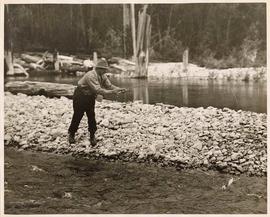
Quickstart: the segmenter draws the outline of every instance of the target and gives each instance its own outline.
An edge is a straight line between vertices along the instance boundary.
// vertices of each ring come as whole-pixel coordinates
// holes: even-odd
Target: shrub
[[[182,43],[182,41],[176,39],[175,34],[175,30],[171,30],[168,34],[168,32],[165,32],[165,36],[160,40],[162,41],[156,44],[162,43],[161,44],[161,50],[157,45],[153,47],[152,46],[153,53],[152,51],[151,58],[153,58],[154,60],[167,61],[173,61],[178,62],[182,61],[182,55],[185,49],[185,48]]]

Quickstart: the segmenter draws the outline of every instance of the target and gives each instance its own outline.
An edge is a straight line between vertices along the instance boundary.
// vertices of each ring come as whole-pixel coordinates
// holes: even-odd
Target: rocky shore
[[[203,67],[198,66],[190,63],[187,68],[187,71],[184,70],[183,62],[170,62],[166,63],[150,63],[148,69],[148,78],[158,78],[162,79],[173,78],[197,78],[202,79],[221,80],[232,81],[230,80],[247,82],[266,81],[267,79],[267,71],[266,67],[261,67],[239,68],[217,69],[211,69]],[[123,72],[119,74],[115,74],[114,76],[127,77],[133,76],[134,70],[134,65],[131,69],[127,68],[127,71]]]
[[[70,145],[67,141],[67,131],[72,115],[72,101],[66,98],[47,98],[43,96],[29,96],[22,94],[14,95],[5,91],[4,105],[5,119],[4,126],[5,130],[4,139],[5,146],[16,146],[22,150],[26,149],[63,154],[70,154],[88,157],[100,157],[112,160],[119,159],[127,161],[152,162],[164,166],[174,166],[180,169],[194,168],[211,169],[233,174],[242,174],[262,176],[266,176],[267,148],[267,115],[263,114],[245,111],[235,111],[227,108],[219,109],[211,107],[205,108],[189,108],[160,104],[152,105],[137,103],[123,103],[104,100],[96,103],[96,117],[98,124],[97,138],[100,143],[94,148],[89,145],[88,139],[86,115],[82,120],[81,124],[76,136],[77,145]]]

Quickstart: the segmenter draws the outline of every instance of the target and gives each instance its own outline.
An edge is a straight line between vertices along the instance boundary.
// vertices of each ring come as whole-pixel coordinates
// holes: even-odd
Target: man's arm
[[[97,94],[101,94],[101,95],[113,93],[116,93],[115,89],[109,89],[107,90],[101,87],[96,77],[97,76],[91,75],[86,77],[86,82],[91,90]]]
[[[123,90],[123,93],[126,89],[125,88],[121,88],[114,85],[110,82],[109,78],[105,75],[103,75],[104,83],[105,88],[109,90],[117,90],[118,92],[122,92]]]

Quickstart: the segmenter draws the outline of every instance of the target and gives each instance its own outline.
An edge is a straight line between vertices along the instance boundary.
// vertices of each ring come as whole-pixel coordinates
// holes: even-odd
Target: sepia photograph
[[[4,0],[3,7],[3,84],[3,143],[4,149],[3,206],[5,215],[76,214],[267,214],[267,5],[266,1],[254,2],[189,2],[167,3],[151,2],[139,3],[129,2],[104,3],[79,2],[67,3],[59,1],[55,3],[13,3]]]

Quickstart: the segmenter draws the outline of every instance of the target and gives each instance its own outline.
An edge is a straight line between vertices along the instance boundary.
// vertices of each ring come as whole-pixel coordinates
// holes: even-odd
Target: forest
[[[189,49],[189,62],[202,66],[213,68],[254,67],[266,65],[266,3],[198,3],[194,4],[148,4],[147,12],[151,17],[152,27],[150,49],[150,62],[181,62],[184,49]],[[35,51],[50,52],[57,50],[62,53],[71,54],[91,54],[95,51],[101,56],[108,58],[115,56],[127,58],[132,58],[132,41],[130,19],[123,12],[124,6],[128,9],[129,5],[115,4],[13,4],[5,5],[5,48],[10,41],[13,52]],[[138,13],[144,5],[136,4],[135,9],[136,25],[138,22]]]

